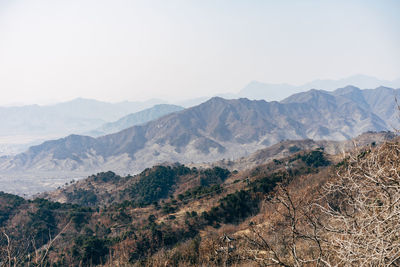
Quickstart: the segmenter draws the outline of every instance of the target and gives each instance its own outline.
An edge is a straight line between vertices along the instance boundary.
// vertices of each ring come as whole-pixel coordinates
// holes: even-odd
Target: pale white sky
[[[221,0],[146,0],[142,1],[124,0],[58,0],[0,0],[0,104],[21,103],[45,103],[83,97],[107,101],[140,100],[151,98],[160,98],[172,100],[209,95],[224,92],[237,92],[253,79],[263,82],[300,84],[316,79],[336,79],[360,73],[390,80],[400,78],[400,0],[339,0],[333,1],[315,0],[293,1]]]

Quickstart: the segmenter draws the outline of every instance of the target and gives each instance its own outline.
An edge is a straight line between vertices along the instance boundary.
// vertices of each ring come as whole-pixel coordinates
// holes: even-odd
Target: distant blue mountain
[[[99,136],[113,133],[118,132],[122,130],[136,125],[140,125],[159,118],[165,115],[175,112],[183,110],[184,108],[180,106],[165,104],[159,104],[147,109],[134,113],[125,116],[118,120],[114,122],[106,123],[98,128],[87,133],[88,135],[96,137]]]
[[[392,81],[388,81],[377,79],[377,78],[365,75],[355,75],[343,79],[335,80],[317,80],[298,86],[287,84],[272,84],[253,81],[243,88],[237,95],[237,97],[245,97],[251,99],[263,99],[269,101],[279,101],[293,94],[313,89],[325,90],[330,91],[350,85],[363,89],[373,89],[381,86],[393,88],[400,88],[400,79]]]
[[[163,102],[160,100],[151,100],[143,102],[130,102],[110,103],[89,99],[78,98],[67,102],[44,106],[35,105],[12,107],[0,107],[0,136],[20,135],[27,136],[63,136],[74,133],[82,133],[101,126],[106,122],[113,121],[118,119],[124,116],[153,106]]]

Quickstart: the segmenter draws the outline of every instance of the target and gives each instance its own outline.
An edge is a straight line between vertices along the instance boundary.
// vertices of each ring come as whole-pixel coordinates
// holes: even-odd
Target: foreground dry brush
[[[322,211],[328,216],[323,226],[328,244],[327,249],[333,252],[331,261],[338,265],[357,266],[398,266],[400,255],[400,145],[396,143],[387,143],[374,149],[365,151],[349,157],[341,171],[337,174],[337,179],[325,186],[325,196],[328,200],[326,205],[321,207]]]
[[[244,234],[247,244],[242,248],[242,255],[257,262],[261,266],[400,266],[400,143],[389,142],[377,147],[372,147],[357,151],[348,156],[333,169],[334,173],[331,177],[323,178],[323,174],[305,177],[280,185],[272,200],[268,201],[265,219],[255,225],[250,225],[250,233]]]
[[[272,253],[275,257],[271,258],[280,265],[293,266],[400,266],[400,144],[388,142],[378,147],[366,149],[352,154],[339,164],[337,172],[323,187],[320,198],[312,203],[306,203],[302,197],[295,201],[287,189],[283,190],[276,196],[276,200],[285,209],[286,234],[289,238],[285,246],[287,253],[284,257]],[[303,245],[301,251],[298,244]]]

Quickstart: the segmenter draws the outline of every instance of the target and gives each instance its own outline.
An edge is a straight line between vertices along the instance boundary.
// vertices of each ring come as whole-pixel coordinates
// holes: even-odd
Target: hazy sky
[[[154,98],[179,99],[213,94],[221,92],[237,92],[252,80],[266,82],[299,84],[320,78],[336,79],[360,73],[390,80],[400,78],[400,0],[378,0],[293,1],[221,0],[162,0],[156,1],[110,0],[106,1],[98,0],[0,0],[0,104],[19,103],[42,103],[84,97],[108,101],[139,100]]]

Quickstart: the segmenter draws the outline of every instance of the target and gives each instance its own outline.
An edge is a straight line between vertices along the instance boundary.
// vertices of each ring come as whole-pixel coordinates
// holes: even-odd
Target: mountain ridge
[[[6,155],[12,153],[24,152],[29,146],[37,144],[49,139],[58,138],[71,134],[80,134],[85,133],[103,125],[104,123],[118,119],[125,115],[145,109],[160,103],[157,99],[144,102],[129,102],[111,103],[103,102],[91,99],[75,99],[73,100],[51,105],[40,106],[39,105],[0,107],[0,155]]]
[[[178,161],[182,163],[212,161],[224,158],[240,158],[260,148],[274,144],[285,139],[319,139],[345,140],[367,131],[378,131],[387,130],[387,123],[372,112],[343,94],[346,90],[354,91],[354,87],[337,91],[338,95],[325,91],[313,90],[295,95],[281,102],[267,102],[263,100],[250,100],[245,98],[229,100],[218,97],[214,97],[200,105],[167,115],[142,125],[133,126],[114,134],[93,138],[87,136],[71,135],[65,138],[46,142],[40,145],[32,147],[26,152],[13,157],[4,157],[0,159],[0,167],[1,171],[27,170],[92,171],[92,172],[110,170],[122,172],[136,172],[148,166],[167,161],[172,162]]]
[[[394,88],[400,88],[400,78],[392,81],[383,80],[367,75],[359,74],[336,80],[330,79],[319,79],[299,85],[295,85],[284,83],[265,83],[257,81],[252,81],[239,91],[236,97],[246,97],[250,99],[264,99],[270,101],[280,101],[288,97],[293,94],[300,93],[311,89],[315,89],[328,91],[332,91],[338,88],[342,88],[351,85],[363,89],[370,89],[384,86]]]
[[[179,111],[183,110],[184,108],[180,106],[168,104],[158,104],[154,106],[137,112],[129,114],[121,118],[116,121],[106,123],[99,127],[89,132],[84,134],[91,136],[96,137],[109,134],[118,132],[124,129],[137,125],[143,124],[168,114]]]

